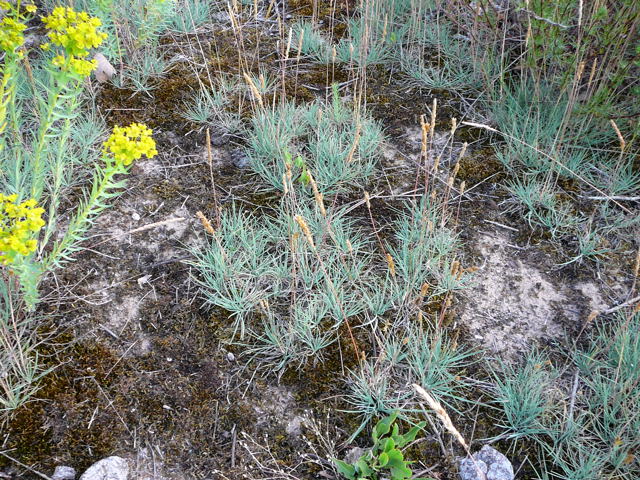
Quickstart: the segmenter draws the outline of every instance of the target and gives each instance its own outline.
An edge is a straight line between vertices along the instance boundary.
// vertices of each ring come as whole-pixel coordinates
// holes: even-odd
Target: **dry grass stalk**
[[[440,157],[439,155],[435,160],[433,166],[433,170],[434,174],[437,174],[439,169]]]
[[[294,98],[297,95],[298,79],[300,61],[302,54],[302,48],[305,30],[302,28],[297,47],[296,64],[295,76],[294,87]]]
[[[295,254],[297,250],[297,247],[296,247],[298,239],[300,235],[298,232],[294,232],[290,237],[290,248],[293,254],[294,253]]]
[[[319,192],[317,184],[315,180],[310,173],[308,173],[310,185],[311,184],[314,195],[315,200],[318,207],[322,216],[326,218],[326,211],[323,199],[323,194]]]
[[[388,255],[385,248],[383,243],[378,233],[378,229],[372,213],[369,193],[366,190],[364,193],[364,199],[369,215],[370,222],[381,250],[386,255]]]
[[[465,450],[469,458],[471,459],[475,466],[479,477],[483,480],[488,480],[485,474],[481,469],[476,460],[471,454],[470,449],[465,440],[453,424],[448,414],[438,401],[434,398],[420,386],[416,384],[412,384],[414,388],[420,396],[424,398],[448,432],[453,435]]]
[[[470,456],[469,447],[465,440],[453,424],[447,412],[436,399],[420,386],[416,384],[412,385],[417,392],[427,403],[434,412],[445,428],[460,444]]]
[[[353,159],[354,155],[359,143],[361,134],[361,125],[359,121],[356,127],[355,136],[354,141],[347,157],[346,162],[346,163],[350,163]]]
[[[421,154],[425,159],[427,154],[428,134],[431,128],[431,124],[425,122],[425,116],[421,115],[420,119],[421,123]]]
[[[209,167],[210,177],[212,189],[214,203],[216,214],[215,223],[217,228],[220,228],[220,222],[221,222],[219,210],[220,210],[216,187],[213,170],[213,159],[211,141],[210,131],[208,128],[206,131],[206,137],[207,159]]]
[[[286,43],[286,48],[283,53],[283,57],[281,73],[281,80],[282,98],[283,102],[286,97],[286,72],[289,59],[292,42],[293,29],[291,26],[289,29],[287,42]],[[274,101],[275,103],[275,96]]]
[[[451,273],[453,276],[457,275],[460,269],[460,262],[457,260],[456,260],[452,262],[451,269]]]
[[[435,132],[435,125],[437,113],[437,100],[435,97],[433,100],[431,112],[430,127],[430,132],[431,138],[432,140]]]
[[[458,161],[455,165],[451,175],[451,178],[454,179],[457,175],[459,171],[460,167],[460,163]]]
[[[390,272],[393,277],[397,276],[396,275],[395,263],[392,257],[389,253],[386,253],[385,256],[388,266]]]
[[[634,292],[636,287],[640,272],[640,247],[639,247],[636,254],[635,263],[633,273],[633,282],[630,291],[630,297]]]
[[[593,80],[595,76],[595,74],[597,70],[598,61],[598,57],[595,57],[593,62],[590,74],[588,81],[588,86],[591,86]]]
[[[300,215],[295,215],[294,219],[300,227],[307,241],[315,251],[315,244],[311,232],[307,223],[305,219]]]
[[[626,141],[625,141],[623,136],[616,123],[612,118],[610,122],[619,140],[621,153],[623,153],[626,147]]]
[[[428,163],[428,143],[429,133],[432,129],[433,125],[425,122],[425,115],[421,115],[420,119],[421,127],[421,155],[423,163],[424,173],[425,176],[424,181],[424,187],[425,195],[428,191],[429,185],[429,171],[427,163]],[[414,190],[417,190],[419,175],[416,175]]]
[[[243,75],[248,84],[253,96],[257,101],[260,107],[263,108],[264,106],[263,100],[261,95],[259,91],[250,76],[245,72]]]
[[[209,234],[214,235],[215,235],[215,231],[209,220],[207,218],[200,210],[196,214],[197,217],[200,221],[203,227]]]
[[[461,150],[458,156],[457,162],[457,166],[465,154],[468,147],[468,143],[466,142],[464,142],[462,146]],[[456,172],[457,174],[457,169]]]
[[[417,298],[416,299],[416,304],[419,308],[420,307],[427,295],[429,291],[430,287],[429,283],[426,282],[422,284],[420,291]],[[421,311],[418,312],[419,320],[421,320]]]

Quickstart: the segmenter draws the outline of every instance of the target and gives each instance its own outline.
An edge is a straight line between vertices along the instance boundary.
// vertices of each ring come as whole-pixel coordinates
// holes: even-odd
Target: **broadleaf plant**
[[[373,446],[353,464],[337,459],[333,459],[339,473],[348,480],[378,480],[383,477],[392,480],[409,480],[413,474],[409,466],[411,462],[406,460],[401,449],[416,439],[418,432],[424,428],[426,422],[421,422],[413,427],[406,434],[401,434],[399,425],[395,423],[398,416],[397,411],[380,420],[373,429],[372,434]],[[413,479],[417,480],[430,480],[428,479]]]

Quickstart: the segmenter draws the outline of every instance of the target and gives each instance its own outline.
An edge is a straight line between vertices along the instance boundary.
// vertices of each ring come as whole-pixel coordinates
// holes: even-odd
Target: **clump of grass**
[[[550,427],[553,423],[553,414],[556,409],[557,404],[552,394],[554,381],[559,377],[549,361],[540,353],[533,351],[525,359],[522,366],[515,366],[510,363],[498,362],[498,369],[494,371],[495,390],[493,397],[505,416],[505,424],[499,425],[503,430],[507,438],[513,439],[526,438],[530,439],[543,437],[549,433]]]
[[[202,275],[198,280],[202,287],[205,299],[208,304],[225,309],[235,318],[235,329],[240,331],[241,338],[244,337],[246,318],[257,306],[262,301],[268,300],[279,292],[279,280],[282,276],[282,257],[270,254],[276,236],[269,229],[269,224],[262,224],[250,214],[234,210],[226,211],[221,215],[220,228],[214,232],[208,248],[191,250],[195,257],[194,264]]]
[[[196,31],[210,22],[212,10],[215,6],[215,2],[211,2],[204,0],[178,0],[175,10],[175,14],[171,19],[170,28],[174,31],[180,33],[191,33]]]
[[[567,371],[572,372],[571,381],[564,381],[549,360],[535,352],[529,355],[522,366],[504,365],[495,374],[495,398],[503,415],[502,420],[503,436],[512,440],[527,439],[532,441],[539,457],[537,468],[542,478],[594,479],[603,477],[625,479],[636,478],[640,471],[634,453],[640,446],[639,426],[640,422],[640,392],[637,387],[640,377],[637,366],[640,359],[640,341],[636,333],[640,325],[640,313],[626,312],[596,326],[587,348],[578,348],[569,354]]]
[[[410,83],[422,88],[455,91],[459,92],[477,90],[481,84],[481,79],[478,73],[478,69],[473,65],[469,42],[460,35],[456,35],[450,23],[441,18],[429,18],[415,11],[410,17],[410,25],[406,41],[396,54],[400,69],[409,77]]]
[[[400,56],[400,66],[402,70],[410,79],[410,83],[422,88],[437,90],[459,91],[472,89],[479,87],[479,81],[472,70],[464,65],[456,61],[446,61],[439,65],[425,62],[422,55],[418,52],[403,52]]]
[[[272,187],[283,190],[283,176],[287,170],[287,161],[298,156],[296,178],[306,170],[312,171],[320,190],[327,194],[343,191],[350,186],[361,186],[373,173],[384,138],[381,127],[372,119],[364,115],[358,115],[340,99],[337,88],[334,88],[332,98],[325,102],[319,101],[307,106],[295,106],[290,103],[284,103],[272,108],[263,108],[256,112],[252,120],[253,127],[249,134],[247,152],[253,169]]]
[[[33,319],[25,315],[24,307],[20,305],[20,296],[9,280],[3,278],[0,285],[0,412],[11,411],[21,406],[37,392],[37,381],[49,372],[42,368],[36,349],[39,343],[33,330]]]
[[[453,259],[459,245],[455,233],[443,224],[442,206],[428,197],[424,197],[408,212],[403,212],[395,224],[395,242],[387,247],[388,251],[392,258],[395,270],[391,284],[399,305],[413,311],[411,307],[431,298],[438,297],[450,291],[461,289],[464,285],[464,276],[453,270]]]
[[[329,64],[332,60],[332,47],[328,41],[311,22],[301,22],[292,25],[293,39],[293,43],[300,52],[302,54],[316,62],[324,64]]]
[[[249,351],[272,369],[280,372],[291,364],[304,364],[310,360],[316,362],[322,358],[322,351],[335,341],[338,330],[345,320],[361,312],[360,292],[367,277],[368,263],[364,240],[340,211],[325,212],[327,216],[307,207],[300,207],[291,212],[282,206],[276,217],[258,220],[251,215],[234,210],[222,214],[221,227],[212,234],[211,243],[207,248],[194,251],[194,263],[201,275],[198,279],[207,302],[231,312],[235,319],[235,329],[243,340],[247,332],[254,345]]]
[[[185,108],[182,115],[186,120],[205,127],[209,127],[224,135],[234,135],[240,133],[243,129],[243,124],[240,116],[238,112],[231,109],[233,96],[238,90],[238,85],[232,80],[222,77],[210,89],[204,86],[195,93],[185,104]]]
[[[145,93],[149,96],[152,91],[156,89],[158,82],[165,74],[168,68],[168,63],[158,48],[151,47],[139,50],[131,55],[122,75],[114,76],[114,84],[121,88],[129,86],[135,91]]]
[[[605,154],[593,146],[593,140],[588,124],[566,119],[572,107],[568,95],[554,93],[550,85],[536,86],[530,81],[524,81],[517,87],[504,89],[504,94],[495,100],[493,110],[500,130],[504,135],[504,142],[496,154],[512,176],[506,187],[520,205],[526,219],[533,228],[540,228],[551,234],[552,240],[572,239],[573,255],[567,263],[580,262],[587,258],[599,262],[610,250],[603,246],[617,238],[624,238],[627,229],[635,220],[623,219],[630,211],[618,199],[632,198],[640,189],[637,173],[630,166],[631,158],[626,149],[626,141],[621,137],[619,154]],[[560,187],[561,182],[571,181],[580,186],[580,196],[568,192]],[[585,197],[600,203],[589,208],[577,207]],[[610,128],[610,139],[617,129]]]
[[[473,351],[450,340],[442,329],[416,326],[402,327],[402,322],[390,325],[391,330],[386,333],[386,340],[380,342],[380,352],[377,357],[369,360],[358,369],[352,372],[348,382],[349,392],[344,399],[362,419],[354,437],[375,417],[395,411],[408,415],[415,411],[417,406],[412,400],[412,385],[418,383],[425,386],[436,399],[457,412],[456,406],[465,401],[464,393],[468,386],[460,375],[473,361]]]
[[[348,25],[348,37],[341,39],[336,46],[337,60],[343,63],[355,65],[361,67],[366,67],[374,65],[387,63],[392,57],[392,51],[393,39],[399,35],[395,32],[389,33],[387,37],[384,28],[383,21],[369,17],[363,16],[362,17],[349,20]]]

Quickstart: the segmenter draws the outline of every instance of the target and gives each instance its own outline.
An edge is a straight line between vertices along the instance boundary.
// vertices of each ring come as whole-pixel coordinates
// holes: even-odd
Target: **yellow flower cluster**
[[[14,53],[18,47],[20,47],[24,42],[24,37],[22,33],[25,30],[26,26],[13,18],[5,17],[0,24],[0,49],[8,53]]]
[[[32,199],[26,201],[19,204],[17,203],[17,195],[6,195],[0,194],[0,263],[5,265],[14,261],[16,255],[27,255],[35,250],[37,246],[37,241],[33,238],[33,234],[37,233],[46,223],[42,220],[43,208],[36,207],[36,200]]]
[[[49,16],[42,17],[43,22],[49,30],[48,35],[51,44],[62,47],[65,51],[65,55],[59,55],[53,58],[53,64],[64,70],[69,71],[84,77],[89,75],[96,68],[97,64],[95,60],[90,61],[85,59],[89,54],[89,49],[98,47],[108,35],[100,32],[96,29],[101,25],[101,21],[96,17],[91,17],[85,12],[78,12],[68,7],[56,7]],[[47,51],[51,46],[48,42],[41,47]]]
[[[64,55],[57,55],[52,60],[53,65],[63,70],[68,70],[83,77],[88,77],[97,66],[96,60],[87,60],[71,56],[67,59]]]
[[[18,48],[24,44],[24,37],[22,33],[26,28],[25,24],[20,22],[24,17],[17,6],[5,1],[0,1],[0,9],[6,11],[0,23],[0,50],[10,53],[15,53]],[[36,11],[35,5],[27,5],[23,7],[28,13],[32,13]],[[18,56],[22,56],[24,52],[18,52]]]
[[[127,166],[144,155],[148,158],[154,157],[157,153],[155,142],[151,136],[153,131],[142,124],[134,123],[127,127],[123,127],[115,126],[112,134],[104,144],[104,153],[109,156],[112,156],[117,164]]]
[[[14,5],[7,1],[0,1],[0,8],[4,10],[12,11],[14,9]],[[35,12],[38,8],[34,5],[30,4],[25,6],[24,7],[26,11],[31,13]]]

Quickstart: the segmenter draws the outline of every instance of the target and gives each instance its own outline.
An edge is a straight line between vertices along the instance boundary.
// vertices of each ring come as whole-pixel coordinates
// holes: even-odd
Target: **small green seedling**
[[[405,460],[401,449],[414,440],[418,432],[425,426],[426,422],[421,422],[404,434],[399,434],[399,426],[394,423],[399,413],[395,412],[376,423],[372,433],[373,447],[358,459],[353,465],[337,459],[333,459],[340,474],[350,480],[378,480],[381,475],[392,480],[406,480],[412,478],[412,471],[407,467],[411,462]],[[430,480],[428,479],[414,479],[418,480]]]
[[[295,159],[293,159],[292,155],[287,151],[284,152],[284,158],[285,164],[291,167],[292,165],[296,167],[301,170],[299,178],[300,183],[304,185],[308,185],[311,179],[311,178],[305,163],[301,155],[297,155]]]

